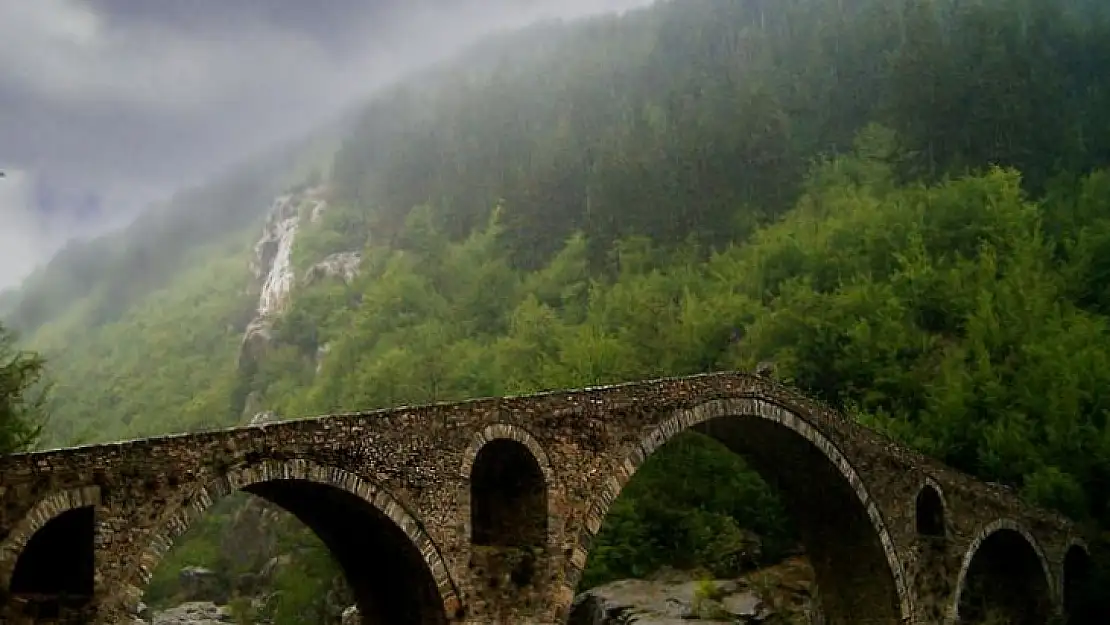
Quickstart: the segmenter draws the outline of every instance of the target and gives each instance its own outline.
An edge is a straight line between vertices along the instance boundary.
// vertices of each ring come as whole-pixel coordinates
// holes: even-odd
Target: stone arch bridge
[[[450,623],[566,623],[577,583],[608,508],[640,465],[675,434],[690,429],[710,435],[740,454],[781,492],[813,564],[828,623],[839,625],[972,622],[986,600],[1006,610],[1016,623],[1043,623],[1066,616],[1073,589],[1090,565],[1084,541],[1064,518],[1024,505],[1008,490],[981,482],[913,452],[762,376],[720,373],[606,387],[321,417],[280,423],[11,456],[0,460],[0,623],[129,623],[155,566],[189,525],[223,496],[240,489],[277,503],[311,527],[332,551],[350,582],[365,622],[392,625],[444,625]]]

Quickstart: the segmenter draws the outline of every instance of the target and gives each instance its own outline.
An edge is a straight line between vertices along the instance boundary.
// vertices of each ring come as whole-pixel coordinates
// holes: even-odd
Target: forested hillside
[[[370,102],[323,178],[330,209],[298,232],[292,253],[298,282],[257,366],[244,368],[236,357],[255,306],[247,261],[272,188],[239,178],[190,196],[156,228],[140,228],[64,253],[10,302],[9,322],[47,356],[54,389],[46,441],[72,443],[242,422],[244,403],[285,417],[737,368],[772,359],[778,377],[925,452],[1105,532],[1110,530],[1110,69],[1110,4],[1094,0],[682,0],[615,17],[545,24],[489,41],[453,62],[402,82]],[[689,435],[654,458],[615,505],[589,563],[586,584],[645,574],[667,563],[730,574],[740,567],[741,527],[762,535],[768,562],[793,546],[788,521],[772,490],[737,459],[704,439]],[[239,566],[219,549],[220,516],[169,557],[151,590],[156,601],[172,597],[174,567],[201,563],[227,573]],[[270,615],[276,623],[316,623],[327,575],[287,582],[297,591]],[[362,252],[357,278],[303,281],[310,265],[336,252]],[[124,249],[105,265],[87,255]],[[212,217],[192,222],[185,216],[205,209]]]
[[[8,325],[26,334],[81,309],[75,321],[82,329],[94,328],[118,320],[128,309],[188,271],[189,267],[213,256],[211,251],[198,252],[198,248],[226,243],[230,233],[261,223],[265,206],[290,184],[320,175],[326,170],[337,142],[337,133],[346,131],[350,121],[345,119],[311,137],[280,146],[271,152],[239,166],[207,184],[184,189],[162,205],[151,207],[126,229],[91,241],[75,240],[57,253],[53,259],[26,279],[20,290],[0,292],[0,313]]]

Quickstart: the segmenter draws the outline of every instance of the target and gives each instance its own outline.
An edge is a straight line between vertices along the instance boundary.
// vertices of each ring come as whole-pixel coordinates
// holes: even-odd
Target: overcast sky
[[[0,290],[17,283],[37,264],[46,260],[66,239],[125,223],[138,209],[271,144],[309,130],[370,95],[376,86],[454,51],[489,30],[523,25],[547,17],[572,17],[648,4],[646,0],[181,0],[0,0],[0,170],[7,173],[0,181]]]

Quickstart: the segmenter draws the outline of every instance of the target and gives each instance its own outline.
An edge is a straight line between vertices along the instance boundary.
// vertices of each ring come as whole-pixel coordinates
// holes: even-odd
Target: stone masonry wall
[[[90,603],[97,623],[115,622],[132,609],[158,560],[193,519],[223,494],[243,487],[295,509],[315,496],[282,485],[316,483],[349,494],[395,526],[426,567],[427,592],[436,594],[435,611],[406,617],[406,622],[563,623],[591,545],[610,503],[647,457],[681,429],[696,428],[749,454],[759,469],[801,493],[811,481],[797,474],[804,465],[837,477],[824,490],[792,498],[800,510],[828,490],[829,501],[857,511],[828,517],[861,519],[868,532],[851,537],[859,554],[873,554],[885,570],[889,615],[873,622],[939,623],[952,618],[958,587],[975,547],[999,528],[1018,528],[1039,554],[1057,605],[1064,552],[1080,540],[1074,528],[1059,517],[1025,506],[1008,490],[987,485],[904,448],[767,379],[744,374],[722,373],[601,388],[332,416],[221,431],[21,455],[0,459],[0,616],[15,624],[19,600],[6,594],[19,557],[34,534],[67,509],[96,506],[95,594]],[[517,441],[533,455],[546,484],[547,543],[535,554],[470,547],[471,469],[483,446],[498,438]],[[938,491],[943,501],[945,535],[929,539],[916,536],[915,498],[927,483]],[[815,524],[812,541],[825,541],[834,560],[836,539]],[[847,613],[854,609],[848,596],[839,608]],[[522,558],[533,571],[521,577]]]

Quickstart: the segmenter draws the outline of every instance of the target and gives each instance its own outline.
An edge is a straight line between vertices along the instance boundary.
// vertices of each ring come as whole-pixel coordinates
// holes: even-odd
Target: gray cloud
[[[307,131],[406,72],[441,58],[488,31],[523,25],[538,19],[622,10],[645,4],[648,0],[333,0],[313,4],[298,0],[241,0],[153,2],[146,0],[0,0],[0,165],[15,173],[0,181],[0,288],[11,285],[55,251],[66,238],[115,225],[149,201],[210,175],[272,143]],[[63,198],[98,197],[104,213],[95,222],[67,220],[66,211],[43,216],[32,189],[46,185]]]

